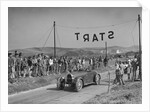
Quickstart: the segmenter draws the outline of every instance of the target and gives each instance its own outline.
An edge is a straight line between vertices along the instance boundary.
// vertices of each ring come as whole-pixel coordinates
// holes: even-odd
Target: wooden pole
[[[110,93],[110,72],[108,70],[108,76],[109,80],[108,87],[108,93]]]
[[[107,54],[107,42],[105,42],[105,46],[106,52],[105,63],[104,61],[105,65],[104,66],[106,67],[108,63]]]
[[[139,26],[139,79],[142,80],[141,66],[142,62],[141,61],[142,57],[141,44],[141,24],[140,26],[141,22],[141,18],[139,14],[138,16],[138,20]]]
[[[106,54],[106,60],[107,58],[107,42],[105,42]]]
[[[53,25],[54,27],[54,58],[56,58],[56,45],[55,32],[55,20]]]

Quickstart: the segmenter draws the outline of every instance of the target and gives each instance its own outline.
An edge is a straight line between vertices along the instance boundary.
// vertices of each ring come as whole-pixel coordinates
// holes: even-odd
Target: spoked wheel
[[[78,92],[83,88],[83,81],[81,79],[77,79],[75,86],[75,91]]]
[[[64,79],[60,78],[57,80],[57,88],[61,90],[65,88],[65,83]]]
[[[100,77],[97,73],[95,76],[95,84],[98,85],[100,84]]]

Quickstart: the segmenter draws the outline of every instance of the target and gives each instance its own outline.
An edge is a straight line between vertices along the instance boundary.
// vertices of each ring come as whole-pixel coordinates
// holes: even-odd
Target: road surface
[[[108,81],[107,83],[106,79],[108,79],[108,75],[106,74],[109,72],[106,72],[101,74],[102,79],[101,84],[99,85],[89,85],[84,87],[80,92],[76,92],[74,91],[70,88],[68,87],[64,89],[66,90],[59,90],[56,88],[56,84],[54,84],[43,87],[33,90],[12,95],[11,94],[8,98],[8,103],[11,104],[80,104],[95,96],[96,95],[98,95],[102,93],[107,92],[108,88]],[[114,79],[114,72],[111,72],[111,79]],[[105,79],[106,80],[104,82],[103,79]]]

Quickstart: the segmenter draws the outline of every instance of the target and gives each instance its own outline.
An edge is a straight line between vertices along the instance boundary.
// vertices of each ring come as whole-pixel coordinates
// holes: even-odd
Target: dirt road
[[[8,103],[11,104],[79,104],[85,101],[86,101],[91,98],[98,94],[100,94],[106,92],[107,92],[108,86],[108,84],[106,80],[108,77],[107,72],[101,74],[102,80],[100,85],[90,85],[86,86],[79,92],[75,92],[70,88],[69,87],[64,90],[59,90],[56,88],[56,84],[51,85],[44,87],[29,91],[21,93],[20,93],[14,95],[10,95],[8,98]],[[114,73],[112,70],[111,75],[111,79],[114,79]],[[104,80],[105,78],[105,82]]]

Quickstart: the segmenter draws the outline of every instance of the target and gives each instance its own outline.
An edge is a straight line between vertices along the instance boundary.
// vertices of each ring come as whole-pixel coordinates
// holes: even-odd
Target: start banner
[[[95,33],[91,35],[89,33],[83,34],[82,34],[79,32],[75,33],[76,40],[80,40],[81,39],[85,42],[90,42],[103,41],[105,36],[106,37],[109,39],[114,39],[114,31],[109,31],[107,32],[103,32],[96,34],[98,33]]]

